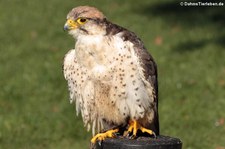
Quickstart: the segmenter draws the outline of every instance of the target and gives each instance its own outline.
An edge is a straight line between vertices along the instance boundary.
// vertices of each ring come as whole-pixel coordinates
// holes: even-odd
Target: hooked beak
[[[78,27],[77,23],[73,20],[72,19],[68,19],[65,24],[64,27],[64,31],[67,31],[75,29]]]

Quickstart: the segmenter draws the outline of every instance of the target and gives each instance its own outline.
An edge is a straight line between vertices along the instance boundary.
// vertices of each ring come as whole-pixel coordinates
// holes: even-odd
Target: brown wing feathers
[[[156,103],[154,109],[155,112],[154,125],[156,135],[160,134],[159,133],[159,129],[158,110],[158,90],[157,71],[157,66],[153,58],[148,52],[143,43],[133,32],[131,32],[124,28],[110,22],[105,19],[102,21],[107,24],[106,33],[106,35],[114,35],[122,32],[123,33],[122,37],[124,41],[129,41],[133,43],[135,47],[135,51],[141,62],[143,68],[143,72],[146,80],[152,85],[154,89],[154,93],[155,97],[154,98],[154,102]]]

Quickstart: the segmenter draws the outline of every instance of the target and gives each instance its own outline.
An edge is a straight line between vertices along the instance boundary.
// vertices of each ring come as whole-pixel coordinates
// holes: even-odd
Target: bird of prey
[[[132,137],[138,137],[137,134],[159,135],[158,108],[157,68],[152,56],[148,53],[141,40],[132,32],[124,28],[110,22],[101,11],[94,7],[86,6],[80,6],[72,9],[68,14],[64,28],[75,40],[75,48],[70,50],[65,56],[63,67],[64,76],[68,83],[68,87],[70,94],[70,101],[75,102],[77,115],[80,111],[84,124],[88,129],[92,128],[93,137],[91,140],[92,143],[103,140],[108,137],[115,137],[115,133],[119,133],[121,128],[125,128],[122,135]]]

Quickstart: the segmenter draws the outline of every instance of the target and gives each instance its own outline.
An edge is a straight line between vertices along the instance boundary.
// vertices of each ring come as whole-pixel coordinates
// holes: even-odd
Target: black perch
[[[158,135],[157,138],[144,137],[140,137],[136,139],[132,139],[116,138],[108,138],[100,143],[101,142],[97,142],[96,145],[96,149],[182,149],[182,143],[180,139],[167,136]]]

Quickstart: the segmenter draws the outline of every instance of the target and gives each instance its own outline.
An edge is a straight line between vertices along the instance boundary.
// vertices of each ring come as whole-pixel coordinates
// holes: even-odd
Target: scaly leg
[[[100,133],[94,136],[91,140],[92,143],[94,143],[98,140],[101,141],[105,139],[106,138],[111,138],[115,137],[115,132],[116,134],[119,130],[120,129],[116,129],[112,130],[109,130],[104,133]]]
[[[129,121],[129,125],[128,129],[124,134],[124,136],[126,136],[130,134],[132,132],[133,132],[133,136],[134,138],[137,134],[137,131],[140,130],[141,130],[142,133],[148,133],[148,134],[156,136],[154,132],[152,130],[148,129],[145,128],[140,125],[137,121],[138,120],[131,120]]]

